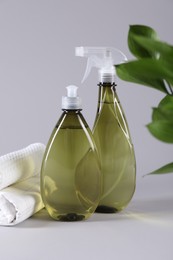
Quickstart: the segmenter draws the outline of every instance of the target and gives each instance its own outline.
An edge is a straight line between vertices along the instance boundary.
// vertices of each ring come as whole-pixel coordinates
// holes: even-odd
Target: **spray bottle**
[[[103,190],[100,202],[95,212],[112,213],[122,210],[130,201],[133,195],[135,189],[136,175],[136,165],[133,145],[131,139],[127,122],[116,91],[116,86],[115,79],[116,73],[114,65],[120,64],[128,59],[126,57],[120,50],[108,47],[76,47],[76,56],[84,57],[88,58],[86,70],[82,82],[87,78],[92,68],[95,67],[98,69],[99,79],[99,91],[98,106],[93,131],[94,139],[100,155],[101,163],[101,171],[103,178]]]
[[[73,85],[67,86],[67,96],[62,97],[62,108],[63,112],[59,120],[54,129],[47,145],[43,160],[41,174],[41,192],[44,204],[50,216],[55,220],[68,221],[75,221],[89,218],[95,210],[98,205],[100,199],[102,186],[102,181],[100,167],[100,163],[95,143],[94,142],[92,134],[84,118],[81,113],[81,99],[77,95],[77,87]]]

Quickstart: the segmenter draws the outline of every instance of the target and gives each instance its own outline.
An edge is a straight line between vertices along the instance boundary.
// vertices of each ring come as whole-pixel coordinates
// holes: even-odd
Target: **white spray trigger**
[[[126,61],[127,61],[127,59],[123,52],[117,49],[109,47],[86,47],[80,46],[82,47],[77,47],[75,48],[75,52],[76,56],[84,57],[88,58],[86,69],[82,82],[83,83],[89,75],[90,72],[93,67],[95,67],[99,69],[99,81],[102,82],[114,82],[116,73],[115,74],[115,69],[114,65],[120,64]]]
[[[94,55],[90,57],[89,57],[87,61],[87,64],[84,76],[81,82],[83,83],[87,78],[88,77],[90,73],[92,68],[94,67],[98,67],[101,68],[102,66],[102,60],[95,55]]]

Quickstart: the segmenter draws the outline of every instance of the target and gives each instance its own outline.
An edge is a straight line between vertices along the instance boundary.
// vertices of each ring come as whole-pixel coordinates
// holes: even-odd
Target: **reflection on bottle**
[[[95,206],[98,202],[98,198],[100,195],[100,180],[101,182],[100,175],[100,168],[98,162],[98,160],[93,153],[93,149],[89,149],[85,156],[84,156],[76,167],[75,182],[76,187],[77,195],[81,203],[85,209],[90,209],[92,213],[96,209],[93,209],[93,204],[95,208]]]

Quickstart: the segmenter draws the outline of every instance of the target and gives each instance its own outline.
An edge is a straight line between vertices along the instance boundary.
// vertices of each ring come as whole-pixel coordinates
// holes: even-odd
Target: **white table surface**
[[[148,184],[144,182],[145,193],[139,193],[140,185],[138,188],[131,202],[125,210],[119,213],[113,214],[94,214],[91,218],[86,221],[76,222],[57,222],[50,219],[45,209],[44,209],[22,223],[12,227],[0,227],[0,260],[27,260],[31,259],[48,260],[72,260],[105,260],[109,259],[138,260],[173,260],[173,192],[151,192],[147,191]]]

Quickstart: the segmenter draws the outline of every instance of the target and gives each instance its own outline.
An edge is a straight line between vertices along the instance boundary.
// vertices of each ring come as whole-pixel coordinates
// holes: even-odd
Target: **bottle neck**
[[[65,128],[81,128],[81,125],[84,125],[85,127],[89,127],[88,126],[81,112],[82,109],[71,110],[63,109],[62,110],[63,112],[56,126],[56,128],[60,128],[58,127]]]
[[[101,106],[102,103],[113,104],[115,101],[116,96],[117,98],[116,91],[116,84],[114,83],[100,83],[98,84],[99,88],[99,98],[98,102]]]
[[[62,109],[62,111],[66,114],[72,115],[77,114],[78,114],[83,110],[81,109],[72,109],[74,110],[70,109]]]

